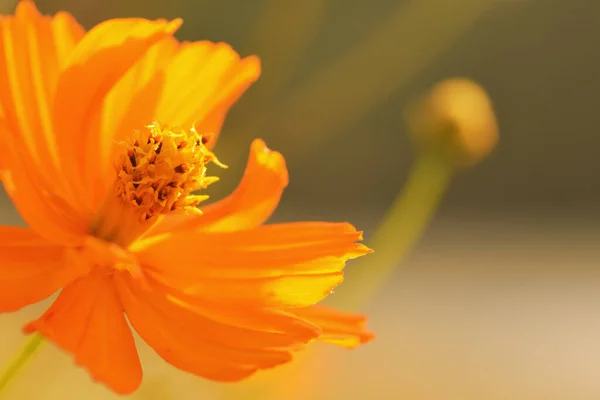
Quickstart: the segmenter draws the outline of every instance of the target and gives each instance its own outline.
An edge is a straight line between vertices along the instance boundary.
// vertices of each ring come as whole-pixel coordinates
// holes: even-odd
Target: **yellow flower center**
[[[192,193],[205,188],[212,183],[216,182],[218,177],[206,177],[206,165],[212,161],[221,166],[214,154],[205,147],[202,136],[193,129],[187,131],[181,130],[175,131],[162,128],[157,124],[147,126],[147,130],[135,132],[129,140],[118,143],[122,150],[117,158],[117,175],[116,188],[118,196],[137,209],[140,219],[144,221],[156,216],[173,212],[198,213],[197,205],[209,197],[204,195],[193,195]]]
[[[171,213],[200,214],[201,210],[195,207],[209,196],[192,194],[219,180],[218,178],[207,176],[207,165],[211,162],[225,168],[205,145],[202,136],[193,128],[187,131],[164,128],[155,123],[137,132],[127,139],[116,143],[118,147],[115,160],[116,178],[114,188],[90,225],[90,234],[104,241],[115,243],[122,247],[126,248],[155,223],[160,215]]]

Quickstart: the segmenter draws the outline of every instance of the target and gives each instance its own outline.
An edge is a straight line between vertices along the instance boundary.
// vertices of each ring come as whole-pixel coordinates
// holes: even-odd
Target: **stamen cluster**
[[[207,164],[213,162],[220,166],[225,167],[206,146],[202,136],[193,128],[187,131],[166,129],[154,123],[142,131],[137,131],[126,140],[118,143],[122,150],[117,157],[117,176],[116,189],[119,196],[126,202],[140,210],[140,219],[144,221],[156,216],[172,212],[201,213],[195,206],[209,197],[204,195],[193,195],[192,193],[205,188],[212,183],[216,182],[219,178],[206,176]]]

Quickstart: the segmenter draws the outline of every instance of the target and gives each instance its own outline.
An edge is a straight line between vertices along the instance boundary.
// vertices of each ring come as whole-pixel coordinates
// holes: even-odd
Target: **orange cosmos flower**
[[[344,262],[371,251],[358,243],[362,236],[351,224],[315,222],[263,225],[278,203],[288,179],[284,158],[257,139],[252,145],[246,171],[238,188],[228,197],[198,210],[195,206],[206,197],[191,194],[217,180],[206,175],[207,163],[219,163],[211,151],[228,109],[259,75],[261,65],[256,57],[241,58],[227,45],[207,42],[179,43],[172,37],[181,20],[109,19],[87,32],[68,14],[62,12],[50,17],[40,15],[31,0],[20,1],[14,16],[2,16],[0,51],[0,156],[4,186],[30,228],[0,227],[0,311],[14,311],[45,298],[62,289],[48,312],[25,327],[26,332],[37,332],[73,354],[77,363],[87,368],[93,377],[120,393],[132,393],[140,384],[142,372],[129,323],[164,360],[183,370],[217,381],[235,381],[291,360],[291,354],[315,338],[351,348],[373,337],[364,328],[364,318],[314,306],[342,282]]]

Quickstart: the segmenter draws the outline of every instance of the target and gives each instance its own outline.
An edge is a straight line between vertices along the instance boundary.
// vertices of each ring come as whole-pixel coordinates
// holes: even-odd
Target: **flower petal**
[[[206,147],[213,148],[225,116],[229,109],[242,94],[260,76],[260,62],[257,57],[251,56],[243,59],[227,44],[203,41],[183,44],[178,52],[165,69],[166,85],[157,110],[157,120],[164,125],[188,127],[194,125],[199,133],[204,134],[207,140]]]
[[[180,20],[169,21],[150,21],[142,19],[116,19],[106,21],[98,25],[85,35],[72,52],[58,81],[53,112],[58,147],[61,160],[67,168],[65,172],[69,182],[73,182],[73,189],[76,195],[83,199],[86,206],[90,208],[94,201],[94,186],[102,183],[86,177],[86,160],[93,159],[98,160],[98,147],[101,141],[101,115],[103,102],[112,88],[143,55],[154,44],[171,35],[181,24]]]
[[[95,192],[94,196],[98,203],[92,206],[98,206],[105,196],[106,189],[115,177],[109,173],[114,168],[113,164],[115,147],[113,142],[121,140],[127,135],[131,135],[134,131],[142,129],[156,119],[156,108],[162,92],[165,79],[163,70],[176,52],[179,45],[176,39],[168,36],[152,46],[123,77],[114,86],[105,99],[103,107],[101,132],[98,142],[88,141],[88,146],[97,148],[98,154],[97,158],[86,160],[86,175],[102,183],[93,188]]]
[[[60,70],[67,56],[84,33],[83,28],[68,14],[62,12],[51,18],[40,15],[32,1],[24,0],[17,5],[15,16],[4,16],[0,21],[1,42],[0,73],[0,82],[4,89],[0,94],[0,101],[3,112],[2,119],[9,128],[8,133],[14,135],[14,140],[18,142],[28,162],[37,165],[40,174],[56,179],[58,162],[57,150],[53,135],[53,125],[51,115],[51,100],[54,94]]]
[[[272,307],[281,309],[313,305],[328,295],[343,279],[343,269],[347,260],[369,253],[369,249],[355,242],[361,239],[361,233],[349,224],[323,223],[316,222],[267,225],[252,230],[233,232],[210,232],[187,231],[166,235],[164,239],[150,243],[143,249],[135,249],[139,254],[140,263],[145,266],[147,273],[166,285],[177,289],[191,296],[208,299],[230,306]]]
[[[236,381],[247,377],[258,370],[269,368],[291,361],[291,345],[308,342],[319,334],[313,326],[306,324],[298,324],[298,320],[287,315],[285,326],[295,326],[292,332],[280,332],[264,330],[255,330],[219,322],[203,314],[207,311],[192,305],[179,298],[169,296],[161,290],[161,285],[151,278],[145,282],[145,287],[128,275],[118,275],[116,279],[118,290],[130,322],[143,339],[166,361],[178,368],[215,381]],[[281,321],[282,314],[273,318],[276,325]]]
[[[309,307],[293,309],[293,314],[314,324],[320,327],[323,331],[318,340],[350,349],[369,342],[376,336],[365,328],[366,320],[366,316],[359,314],[347,313],[331,308],[319,305]]]
[[[69,242],[74,240],[73,231],[82,230],[80,217],[63,198],[65,185],[58,167],[58,158],[51,114],[51,98],[54,94],[60,69],[66,56],[83,34],[83,30],[70,15],[61,12],[52,18],[41,16],[31,1],[24,0],[18,4],[15,16],[5,16],[0,19],[0,84],[5,90],[0,91],[0,158],[2,162],[2,179],[15,204],[28,224],[46,235],[60,241]]]
[[[65,261],[65,251],[63,247],[52,244],[28,228],[0,226],[0,312],[14,311],[47,298],[61,288],[77,278],[77,270],[70,267]]]
[[[202,208],[203,214],[195,217],[181,229],[195,228],[212,231],[230,231],[251,229],[263,224],[271,215],[278,205],[282,194],[289,181],[284,157],[278,152],[270,150],[262,140],[255,140],[252,144],[249,158],[244,175],[239,185],[233,193],[224,199]]]
[[[131,393],[139,387],[142,376],[142,371],[131,331],[125,319],[122,308],[113,283],[109,277],[100,273],[95,273],[79,279],[64,289],[48,311],[39,319],[30,323],[25,329],[26,333],[38,332],[67,351],[74,354],[76,363],[85,367],[95,380],[102,382],[116,392],[122,394]]]
[[[12,141],[12,136],[7,129],[0,124],[0,159],[2,159],[2,169],[0,175],[5,188],[23,219],[32,228],[51,242],[67,245],[75,245],[79,243],[86,228],[83,217],[68,203],[54,191],[38,172],[34,166],[22,158],[26,151]]]
[[[156,235],[174,230],[196,229],[206,231],[231,231],[251,229],[261,225],[269,218],[279,203],[283,191],[288,184],[288,174],[284,157],[278,152],[270,150],[262,140],[257,139],[253,141],[244,175],[240,183],[234,192],[226,198],[209,205],[203,206],[201,215],[189,216],[174,215],[168,216],[153,227],[148,236]]]

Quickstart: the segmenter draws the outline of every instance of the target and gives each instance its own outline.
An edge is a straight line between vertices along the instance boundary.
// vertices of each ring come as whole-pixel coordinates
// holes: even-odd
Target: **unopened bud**
[[[496,119],[491,102],[485,90],[478,84],[467,79],[455,78],[438,83],[409,109],[408,118],[409,127],[419,145],[430,146],[437,146],[448,151],[453,161],[460,165],[472,165],[478,162],[490,153],[498,142],[498,129]]]

